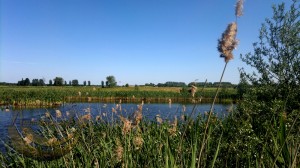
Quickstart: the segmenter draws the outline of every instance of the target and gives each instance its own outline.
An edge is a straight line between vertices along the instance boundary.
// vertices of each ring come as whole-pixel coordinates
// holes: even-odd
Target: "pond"
[[[24,121],[35,122],[33,121],[38,121],[42,118],[45,117],[45,113],[48,112],[55,117],[57,110],[62,113],[62,118],[67,118],[71,114],[75,114],[75,116],[82,116],[88,113],[90,113],[92,117],[92,120],[94,120],[101,117],[101,121],[106,122],[114,122],[120,118],[117,116],[121,116],[131,118],[138,109],[139,104],[127,103],[118,104],[114,103],[69,103],[59,107],[53,108],[42,108],[20,109],[8,109],[4,108],[0,109],[0,151],[5,151],[5,146],[4,144],[9,140],[7,128],[15,123],[17,124],[24,123]],[[174,120],[175,116],[179,118],[183,115],[190,116],[194,118],[199,115],[209,111],[211,104],[197,104],[196,106],[193,104],[180,104],[174,103],[158,104],[154,104],[143,104],[142,109],[143,118],[151,121],[155,120],[156,116],[158,115],[165,121],[169,121]],[[226,116],[228,109],[233,106],[230,104],[216,104],[214,107],[214,112],[217,116],[222,117]]]

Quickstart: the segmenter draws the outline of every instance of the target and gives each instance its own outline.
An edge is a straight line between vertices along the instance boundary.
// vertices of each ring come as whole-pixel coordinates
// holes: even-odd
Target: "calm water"
[[[50,112],[55,117],[55,110],[60,110],[62,113],[62,118],[67,117],[68,114],[74,114],[80,116],[88,113],[85,111],[90,111],[93,117],[100,116],[105,121],[114,121],[118,119],[118,115],[125,117],[132,117],[134,113],[138,108],[138,104],[123,104],[119,105],[111,103],[112,104],[96,103],[77,103],[75,104],[67,104],[63,106],[56,108],[45,108],[23,109],[16,110],[14,109],[9,109],[9,112],[4,109],[0,109],[0,139],[3,141],[0,141],[0,151],[4,151],[5,149],[3,142],[7,142],[8,138],[7,127],[12,125],[15,118],[16,118],[16,123],[20,123],[20,121],[36,121],[40,119],[44,116],[46,112]],[[143,115],[144,119],[150,120],[154,120],[156,115],[160,115],[163,120],[173,120],[176,115],[178,118],[183,114],[188,116],[195,117],[208,111],[209,111],[211,104],[201,104],[197,105],[192,116],[191,114],[195,105],[190,104],[186,105],[178,104],[143,104]],[[221,117],[226,116],[227,111],[232,105],[216,104],[214,112]],[[117,109],[116,113],[112,113],[112,109]]]

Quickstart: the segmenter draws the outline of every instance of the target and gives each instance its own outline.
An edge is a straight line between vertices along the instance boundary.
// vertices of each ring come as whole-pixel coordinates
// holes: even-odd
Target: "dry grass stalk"
[[[244,0],[237,0],[235,12],[236,17],[239,17],[243,15],[243,6]]]
[[[47,144],[51,146],[52,145],[54,145],[58,143],[58,142],[57,138],[53,137],[53,138],[48,139]]]
[[[141,121],[143,116],[141,111],[136,111],[134,115],[135,121],[135,125],[138,125]]]
[[[96,121],[100,121],[101,120],[101,116],[99,115],[96,116]]]
[[[173,125],[171,126],[173,127],[168,130],[171,136],[175,136],[176,134],[178,122],[176,115],[174,121],[171,125]]]
[[[86,108],[85,110],[84,108],[84,112],[89,113],[91,112],[91,109],[90,108]]]
[[[123,122],[123,126],[122,131],[123,135],[125,135],[131,131],[132,126],[132,122],[126,118],[125,118],[121,116],[119,116],[122,122]]]
[[[218,40],[218,50],[221,54],[220,57],[224,57],[225,58],[225,62],[227,62],[232,59],[233,59],[233,55],[232,53],[233,49],[235,49],[238,43],[237,39],[236,41],[237,28],[237,24],[234,22],[228,25],[225,31],[222,35],[222,38]]]
[[[156,117],[156,121],[160,124],[162,124],[163,121],[159,114],[157,114]]]
[[[118,162],[121,162],[122,161],[124,149],[121,144],[119,139],[117,139],[116,144],[117,146],[115,150],[116,158]]]
[[[85,115],[84,115],[79,118],[83,121],[86,120],[91,120],[92,117],[90,113]]]
[[[192,97],[194,97],[197,90],[197,87],[193,85],[191,87],[191,91]]]
[[[144,141],[142,137],[140,136],[142,135],[137,135],[139,136],[135,136],[133,139],[133,143],[135,147],[135,150],[138,150],[142,148]]]
[[[31,134],[27,134],[23,139],[27,145],[28,144],[29,144],[33,142],[33,135]]]
[[[61,118],[62,116],[62,114],[60,110],[55,110],[56,114],[56,118]]]

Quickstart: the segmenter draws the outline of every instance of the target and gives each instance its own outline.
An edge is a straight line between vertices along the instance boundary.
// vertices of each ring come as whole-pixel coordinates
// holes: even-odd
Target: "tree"
[[[250,74],[241,69],[242,85],[247,83],[252,87],[248,87],[246,91],[243,89],[243,101],[238,106],[240,113],[251,120],[254,130],[257,135],[262,135],[267,133],[267,125],[273,125],[275,121],[278,125],[279,119],[283,114],[291,119],[299,112],[300,106],[300,34],[299,7],[296,0],[294,0],[289,10],[285,10],[285,7],[284,3],[273,7],[273,15],[272,19],[266,19],[260,30],[259,41],[253,44],[254,49],[253,53],[249,53],[241,56],[242,61],[251,66],[256,71]]]
[[[112,76],[107,76],[106,78],[107,82],[107,86],[110,87],[115,87],[117,84],[115,77],[111,75]]]
[[[49,80],[49,86],[52,86],[53,82],[52,80]]]
[[[285,7],[284,3],[273,8],[274,15],[273,15],[272,19],[266,19],[266,23],[262,25],[261,30],[260,28],[259,42],[253,44],[254,49],[254,53],[249,53],[242,57],[241,55],[242,61],[254,68],[258,74],[248,74],[242,69],[241,73],[251,84],[258,88],[265,88],[267,92],[263,95],[259,95],[258,98],[264,101],[281,100],[284,106],[282,110],[289,112],[300,107],[299,103],[300,101],[299,97],[300,71],[300,37],[299,33],[300,31],[299,10],[296,9],[297,1],[294,1],[289,11],[285,11]]]
[[[88,82],[88,86],[91,86],[91,82],[89,80]]]
[[[45,80],[43,79],[39,79],[39,85],[41,86],[45,86]]]
[[[78,80],[77,79],[73,79],[75,80],[72,80],[72,86],[78,86],[79,84]]]
[[[54,80],[54,85],[57,86],[62,86],[64,82],[63,78],[61,77],[56,77]]]
[[[87,86],[85,85],[87,84],[85,80],[83,83],[84,86]]]
[[[103,89],[104,87],[104,81],[101,81],[101,85]]]

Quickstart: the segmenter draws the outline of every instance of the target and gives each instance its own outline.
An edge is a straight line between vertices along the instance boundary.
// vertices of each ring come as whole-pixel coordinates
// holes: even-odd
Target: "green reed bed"
[[[138,90],[135,88],[108,88],[86,87],[0,87],[0,104],[4,105],[23,106],[46,106],[59,105],[65,102],[84,102],[93,101],[95,102],[112,100],[114,101],[118,101],[121,99],[128,102],[140,102],[140,100],[148,101],[161,102],[166,102],[170,99],[175,102],[192,102],[192,97],[191,99],[190,94],[187,90],[180,92],[178,89],[180,88],[156,88],[142,87]],[[195,99],[202,99],[210,102],[214,95],[216,89],[208,88],[203,92],[196,92]],[[235,89],[230,88],[221,92],[220,99],[227,100],[232,100],[237,98]]]
[[[274,127],[270,125],[265,127],[267,131],[265,136],[256,135],[253,126],[249,120],[241,121],[238,112],[235,110],[231,111],[229,116],[222,120],[213,115],[211,115],[205,142],[206,144],[199,161],[198,155],[201,146],[208,115],[202,115],[195,119],[192,119],[187,116],[179,116],[168,120],[157,116],[155,120],[143,119],[142,108],[141,104],[133,117],[126,118],[116,114],[115,118],[109,118],[109,120],[104,120],[106,116],[96,117],[86,117],[89,115],[78,116],[78,121],[68,121],[57,123],[61,130],[75,129],[72,141],[77,141],[72,146],[70,152],[58,159],[51,160],[51,158],[39,160],[27,156],[10,150],[7,154],[0,153],[0,161],[3,167],[195,167],[199,165],[201,167],[272,167],[273,163],[277,167],[295,167],[300,164],[300,158],[299,147],[300,143],[299,132],[299,127],[295,123],[300,122],[295,119],[290,121],[283,117],[280,118],[278,127]],[[263,139],[270,135],[273,139],[269,144],[265,144]],[[53,118],[54,123],[59,115]],[[52,136],[47,136],[49,141]],[[31,141],[36,141],[34,136]],[[25,140],[28,135],[24,134]],[[31,145],[24,142],[24,145]],[[49,128],[55,129],[51,125]]]

